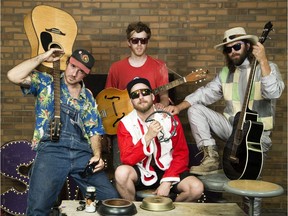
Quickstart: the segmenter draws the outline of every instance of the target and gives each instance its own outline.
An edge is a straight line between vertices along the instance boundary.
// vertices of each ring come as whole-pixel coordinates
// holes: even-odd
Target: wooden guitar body
[[[126,115],[133,110],[133,107],[130,101],[130,99],[127,90],[121,90],[114,88],[108,88],[103,90],[96,96],[96,101],[98,105],[98,109],[102,118],[103,125],[104,125],[106,133],[112,135],[112,134],[116,134],[118,124],[121,119]],[[106,124],[107,127],[105,127]]]
[[[238,179],[257,179],[260,174],[262,170],[263,162],[263,155],[261,143],[260,141],[263,130],[263,123],[255,121],[255,117],[257,121],[257,114],[252,113],[246,114],[246,120],[243,126],[243,132],[241,138],[239,142],[240,144],[237,149],[236,157],[240,160],[236,161],[231,160],[230,157],[233,148],[233,144],[240,113],[237,113],[235,117],[232,135],[229,138],[224,148],[223,155],[223,169],[225,174],[228,178],[233,180]]]
[[[77,33],[77,25],[74,19],[71,15],[64,11],[50,6],[44,5],[39,5],[34,8],[30,13],[25,16],[24,21],[24,25],[25,31],[31,46],[31,56],[33,57],[45,52],[51,48],[62,48],[66,54],[60,59],[60,70],[64,71],[66,67],[66,63],[67,59],[72,53],[72,49]],[[38,70],[50,73],[53,69],[53,63],[44,62],[38,66]]]

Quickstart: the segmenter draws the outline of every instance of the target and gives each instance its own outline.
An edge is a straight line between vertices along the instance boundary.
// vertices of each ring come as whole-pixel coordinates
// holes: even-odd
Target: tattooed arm
[[[52,48],[46,52],[38,55],[38,56],[32,58],[24,61],[8,71],[7,76],[9,80],[15,84],[25,87],[30,86],[31,81],[31,77],[29,76],[33,69],[34,69],[44,61],[51,62],[55,61],[60,59],[61,55],[64,54],[64,50]]]

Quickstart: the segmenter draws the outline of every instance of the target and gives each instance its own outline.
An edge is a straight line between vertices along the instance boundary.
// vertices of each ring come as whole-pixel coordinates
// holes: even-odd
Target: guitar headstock
[[[205,80],[206,79],[209,72],[208,70],[198,69],[196,71],[192,71],[191,73],[186,76],[185,75],[186,82],[200,82]]]
[[[262,34],[259,38],[259,42],[263,44],[267,38],[269,33],[271,32],[269,31],[273,31],[273,25],[271,21],[270,21],[266,23],[263,30]]]

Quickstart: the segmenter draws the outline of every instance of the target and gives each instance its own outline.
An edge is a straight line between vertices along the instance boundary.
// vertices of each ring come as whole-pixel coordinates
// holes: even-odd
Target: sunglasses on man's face
[[[224,49],[224,52],[228,53],[228,54],[232,52],[232,47],[235,51],[239,51],[241,48],[242,44],[244,44],[244,42],[239,42],[241,43],[238,43],[230,47],[227,47],[227,45]]]
[[[130,38],[129,41],[133,44],[138,44],[140,40],[141,45],[142,44],[147,44],[148,42],[148,38]]]
[[[132,99],[136,99],[140,97],[140,93],[142,96],[146,96],[151,94],[153,92],[149,89],[140,89],[135,91],[134,91],[130,93],[130,98]]]

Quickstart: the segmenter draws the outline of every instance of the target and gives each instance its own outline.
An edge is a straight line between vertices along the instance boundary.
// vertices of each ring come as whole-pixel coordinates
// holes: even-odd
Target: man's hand
[[[159,132],[164,128],[162,126],[158,121],[154,120],[150,123],[150,124],[148,128],[148,130],[147,135],[148,133],[149,137],[153,138],[157,136]]]
[[[151,120],[150,126],[149,124],[148,130],[145,136],[145,140],[147,144],[147,146],[150,145],[150,141],[151,142],[153,138],[155,138],[158,134],[163,128],[161,124],[158,121],[154,120],[152,122]]]
[[[94,173],[101,170],[105,167],[105,164],[102,158],[98,158],[94,156],[94,157],[91,158],[89,162],[89,164],[92,164],[94,161],[96,164],[96,165],[93,170],[93,174]]]
[[[258,41],[256,45],[253,45],[253,50],[252,52],[256,59],[259,63],[261,68],[261,72],[263,77],[268,76],[270,74],[271,70],[270,66],[267,59],[265,51],[265,47],[259,42]]]
[[[176,115],[179,114],[180,111],[177,106],[170,105],[166,107],[163,109],[163,110],[172,114],[172,115]]]
[[[170,193],[171,183],[172,182],[162,182],[159,187],[155,190],[154,194],[161,196],[168,197],[169,193]]]
[[[267,61],[265,50],[264,46],[259,42],[258,41],[256,45],[253,45],[253,50],[252,52],[255,57],[259,63],[260,62]]]
[[[42,54],[43,60],[44,61],[49,62],[53,62],[58,60],[65,54],[64,50],[56,48],[52,48],[46,52]]]

